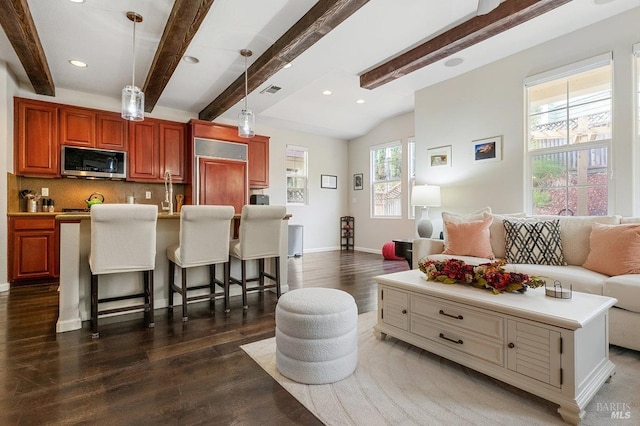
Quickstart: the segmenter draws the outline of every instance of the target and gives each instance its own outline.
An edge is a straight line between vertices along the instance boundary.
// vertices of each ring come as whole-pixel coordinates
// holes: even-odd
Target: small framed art
[[[480,162],[501,161],[502,157],[501,149],[502,141],[502,135],[493,137],[472,141],[473,148],[474,162]]]
[[[447,146],[444,146],[433,148],[427,150],[428,156],[428,163],[429,167],[451,167],[451,151],[452,153],[451,145]]]
[[[321,175],[321,188],[336,189],[337,189],[337,176],[333,175]]]
[[[363,174],[361,173],[357,174],[354,174],[353,177],[353,182],[354,190],[362,190],[363,188]]]

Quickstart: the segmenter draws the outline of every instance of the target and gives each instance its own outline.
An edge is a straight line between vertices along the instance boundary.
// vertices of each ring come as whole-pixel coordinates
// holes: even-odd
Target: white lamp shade
[[[255,124],[255,117],[252,111],[247,109],[242,109],[238,116],[238,136],[245,138],[251,138],[255,136],[255,132],[254,128]]]
[[[413,187],[411,199],[411,205],[416,206],[437,207],[441,206],[441,196],[440,187],[435,185],[417,185]]]
[[[134,121],[140,121],[144,120],[144,94],[137,86],[127,85],[122,89],[122,106],[121,115],[123,119]]]

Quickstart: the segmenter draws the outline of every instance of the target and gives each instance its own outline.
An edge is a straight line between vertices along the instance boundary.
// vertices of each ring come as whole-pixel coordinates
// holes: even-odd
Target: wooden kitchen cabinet
[[[200,190],[198,204],[205,205],[234,205],[235,213],[240,214],[244,205],[247,204],[248,198],[247,189],[244,185],[247,168],[247,163],[243,161],[215,158],[199,158],[199,167],[200,173],[198,177]]]
[[[127,147],[127,121],[121,118],[120,113],[115,113],[84,108],[61,106],[59,114],[60,136],[60,145],[70,145],[89,148],[126,151]]]
[[[95,147],[101,149],[115,150],[122,151],[127,151],[128,143],[127,137],[128,135],[128,121],[123,119],[119,113],[103,112],[96,112],[96,132]]]
[[[183,183],[187,181],[186,164],[186,141],[185,137],[186,129],[184,124],[169,121],[152,119],[147,119],[139,122],[129,122],[129,169],[128,180],[133,181],[156,182],[164,182],[164,170],[171,170],[173,183]]]
[[[69,145],[83,147],[95,147],[96,117],[95,112],[89,109],[69,107],[61,107],[59,113],[60,136],[59,140],[61,145]]]
[[[32,280],[56,279],[59,275],[59,238],[54,216],[48,217],[9,217],[8,255],[9,279],[11,283],[17,282],[19,283]]]
[[[23,176],[56,177],[60,176],[59,160],[60,154],[58,128],[58,105],[39,101],[34,101],[21,98],[14,98],[14,127],[15,131],[14,150],[14,162],[15,174]]]

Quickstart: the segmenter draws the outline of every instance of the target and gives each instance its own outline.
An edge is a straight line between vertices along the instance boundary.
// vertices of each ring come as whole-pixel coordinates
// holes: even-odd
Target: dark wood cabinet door
[[[58,276],[58,255],[58,240],[54,217],[48,218],[11,218],[9,229],[10,236],[9,241],[9,278],[11,282],[53,278]]]
[[[247,202],[247,163],[243,161],[239,161],[223,159],[205,158],[199,158],[198,164],[199,172],[199,204],[214,205],[233,205],[236,213],[241,213],[242,208]]]
[[[187,181],[185,157],[186,149],[186,141],[185,137],[186,131],[186,126],[178,123],[174,124],[161,122],[159,127],[160,143],[160,173],[159,177],[163,180],[165,171],[169,170],[171,174],[173,183],[183,183]]]
[[[269,138],[263,137],[255,137],[247,141],[248,145],[248,158],[249,188],[268,188],[269,184]]]
[[[128,163],[129,170],[128,179],[136,181],[159,181],[159,151],[158,122],[149,120],[138,122],[129,122],[129,154]]]
[[[31,101],[15,97],[14,105],[15,153],[14,151],[16,175],[53,177],[60,176],[59,163],[60,153],[58,139],[58,109],[56,105],[35,101]]]
[[[96,114],[96,147],[102,149],[125,151],[127,150],[127,139],[128,131],[127,121],[121,118],[120,113],[113,113],[101,112]]]
[[[60,128],[60,145],[70,145],[84,147],[95,147],[95,127],[96,119],[95,112],[91,110],[80,108],[62,107],[60,110],[59,120]]]

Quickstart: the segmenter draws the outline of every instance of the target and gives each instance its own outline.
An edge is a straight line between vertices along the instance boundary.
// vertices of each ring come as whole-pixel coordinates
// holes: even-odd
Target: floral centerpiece
[[[545,281],[541,278],[520,273],[514,272],[506,272],[504,268],[505,260],[500,260],[490,263],[481,264],[477,266],[469,265],[458,259],[450,259],[438,261],[423,259],[418,264],[419,268],[426,276],[428,280],[437,281],[447,284],[461,283],[471,285],[477,288],[483,288],[492,290],[495,294],[506,292],[525,292],[529,287],[534,288],[540,287],[545,285]]]

